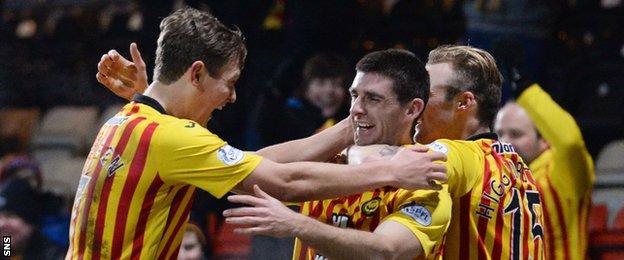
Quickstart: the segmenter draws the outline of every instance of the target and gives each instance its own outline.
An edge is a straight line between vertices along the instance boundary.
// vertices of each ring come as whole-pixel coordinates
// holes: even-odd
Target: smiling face
[[[202,118],[200,122],[207,122],[212,117],[212,113],[215,109],[220,110],[224,108],[229,103],[234,103],[236,100],[236,95],[235,84],[240,75],[241,71],[238,65],[234,63],[230,63],[223,68],[220,77],[212,77],[204,68],[204,72],[199,78],[199,87],[195,88],[198,90],[195,94],[195,98],[197,101],[197,107],[203,107],[202,116],[199,118]]]
[[[349,91],[351,96],[351,105],[350,112],[353,128],[354,126],[354,140],[356,145],[382,144],[399,145],[405,143],[406,136],[409,141],[409,136],[414,116],[408,113],[410,103],[403,105],[398,101],[397,96],[393,89],[393,80],[378,74],[370,72],[366,73],[362,72],[358,72]]]

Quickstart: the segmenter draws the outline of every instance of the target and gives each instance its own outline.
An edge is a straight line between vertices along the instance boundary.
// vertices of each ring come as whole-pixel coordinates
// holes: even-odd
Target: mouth
[[[369,123],[363,122],[355,122],[355,129],[357,133],[365,133],[367,132],[374,127],[376,126],[374,125]]]

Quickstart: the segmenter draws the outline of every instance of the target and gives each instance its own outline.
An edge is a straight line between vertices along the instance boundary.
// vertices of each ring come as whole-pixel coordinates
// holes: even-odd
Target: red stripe
[[[126,223],[130,206],[139,181],[145,166],[145,163],[152,136],[158,124],[152,121],[145,129],[141,135],[137,149],[131,163],[118,205],[118,209],[114,226],[114,231],[111,258],[116,259],[121,256],[123,246]]]
[[[569,243],[567,236],[569,235],[567,231],[567,227],[565,222],[564,217],[563,211],[560,198],[556,189],[551,189],[551,192],[554,200],[557,213],[557,216],[562,236],[561,236],[563,244],[564,250],[564,259],[570,259],[569,252]],[[545,175],[548,182],[549,187],[553,187],[549,175]]]
[[[83,259],[84,253],[85,252],[86,236],[88,225],[89,213],[91,205],[93,201],[93,194],[98,181],[99,176],[102,166],[99,162],[99,156],[103,155],[107,149],[111,142],[115,134],[118,127],[116,124],[110,131],[104,144],[98,156],[96,156],[98,161],[95,169],[89,182],[87,193],[84,199],[85,202],[81,216],[80,225],[80,232],[78,250],[78,256],[79,260]]]
[[[529,227],[531,224],[529,217],[530,213],[527,208],[524,207],[524,202],[526,201],[525,197],[525,193],[524,184],[520,192],[521,194],[521,210],[523,210],[524,211],[523,216],[523,229],[520,235],[522,240],[523,248],[522,255],[524,256],[523,258],[528,260],[530,254],[529,249],[529,239],[531,238],[531,234],[529,231]]]
[[[489,220],[483,217],[479,216],[477,221],[478,251],[478,259],[485,259],[487,255],[485,241],[484,241],[487,236],[487,228]],[[492,176],[492,172],[488,158],[491,158],[486,156],[484,164],[484,175],[482,185],[482,194],[485,193],[491,194],[491,190],[490,181]],[[482,197],[480,202],[488,206],[490,205],[490,200]],[[494,156],[496,156],[495,151],[492,151]]]
[[[147,223],[148,217],[151,211],[156,196],[159,190],[164,183],[157,174],[151,184],[147,192],[143,203],[135,232],[132,253],[132,259],[140,259],[141,250],[143,249],[143,242]]]
[[[165,233],[169,230],[170,225],[178,211],[181,208],[182,202],[186,193],[190,187],[191,186],[187,185],[178,190],[172,201],[172,205],[170,208],[169,212],[165,226],[164,231],[162,235],[161,241],[161,243],[164,238]]]
[[[94,239],[91,246],[93,251],[93,259],[98,259],[100,258],[103,233],[109,196],[115,175],[111,177],[103,177],[105,178],[103,187],[101,191],[101,198],[98,204],[98,208],[96,222],[94,230]],[[145,117],[139,117],[132,120],[125,128],[114,152],[109,159],[110,161],[117,156],[123,154],[131,135],[135,128],[141,121],[145,120]]]
[[[130,111],[125,115],[129,116],[131,115],[139,112],[139,108],[141,108],[137,105],[134,105],[131,110],[132,111]]]
[[[539,258],[538,258],[540,253],[539,240],[537,239],[533,239],[534,248],[534,252],[533,259],[536,260],[541,259]]]
[[[301,260],[306,259],[307,253],[309,247],[301,240],[299,240],[301,243],[301,249],[299,253],[299,259]]]
[[[503,232],[503,228],[505,223],[504,216],[504,202],[506,197],[511,189],[507,189],[499,199],[499,203],[496,221],[495,222],[495,234],[494,243],[492,251],[492,259],[501,259],[502,255],[503,237],[502,239]],[[513,158],[512,161],[505,161],[510,163],[504,165],[510,168],[507,168],[509,174],[504,174],[504,169],[502,164],[498,164],[499,176],[499,181],[503,181],[503,176],[508,176],[510,180],[510,186],[513,186],[513,181],[515,178],[513,172],[515,168],[514,162]],[[496,154],[497,157],[501,157],[501,155]]]
[[[470,259],[469,247],[470,239],[470,216],[471,210],[470,212],[471,197],[472,191],[471,191],[464,195],[460,199],[460,227],[459,256],[467,258],[465,259]]]
[[[340,204],[344,203],[345,199],[346,198],[336,198],[338,199],[331,200],[327,207],[325,211],[326,221],[327,224],[333,225],[333,212],[335,205],[340,203]]]
[[[193,204],[194,194],[192,194],[191,197],[178,221],[175,226],[171,235],[165,245],[165,246],[158,259],[165,259],[168,254],[168,253],[172,247],[172,244],[180,230],[183,224],[187,222],[188,217],[192,204]],[[173,258],[177,257],[178,250],[180,245],[178,244],[174,250],[175,251],[171,254]]]

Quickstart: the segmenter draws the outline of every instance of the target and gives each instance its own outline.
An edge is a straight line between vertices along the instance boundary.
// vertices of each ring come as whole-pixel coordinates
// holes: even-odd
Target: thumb
[[[268,199],[273,199],[273,198],[262,190],[260,188],[257,184],[252,188],[254,188],[254,192],[256,196],[261,198]]]
[[[411,151],[418,152],[425,152],[429,151],[429,147],[418,144],[414,144],[409,148]]]
[[[130,46],[130,51],[133,62],[138,66],[145,66],[145,64],[138,49],[138,48],[137,44],[133,42]]]

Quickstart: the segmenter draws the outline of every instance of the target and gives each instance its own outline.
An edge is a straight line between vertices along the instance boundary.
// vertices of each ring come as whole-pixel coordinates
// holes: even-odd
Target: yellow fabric
[[[440,191],[410,191],[388,187],[343,198],[330,200],[307,202],[301,207],[301,213],[324,223],[343,228],[350,228],[372,232],[382,221],[394,221],[403,225],[412,231],[422,245],[424,256],[420,258],[434,256],[440,245],[449,222],[451,213],[451,199],[444,184],[444,189]],[[293,259],[325,259],[315,250],[307,246],[300,240],[296,238]]]
[[[586,259],[588,234],[587,227],[588,211],[590,207],[592,186],[595,178],[592,159],[585,146],[580,129],[571,115],[564,110],[538,85],[534,84],[525,90],[517,101],[520,106],[524,108],[543,138],[549,143],[551,148],[542,154],[531,163],[530,167],[541,190],[547,218],[547,259]]]
[[[446,153],[448,158],[446,163],[449,189],[453,198],[452,217],[441,254],[437,258],[454,259],[511,259],[515,257],[538,259],[544,259],[543,230],[543,216],[539,200],[539,192],[530,172],[522,160],[514,151],[512,146],[489,139],[481,139],[474,141],[454,141],[445,139],[436,141],[428,146],[434,150]]]
[[[150,106],[133,102],[125,106],[120,112],[103,126],[86,161],[78,188],[72,213],[69,256],[73,259],[79,258],[90,259],[99,257],[105,259],[118,258],[127,259],[137,257],[142,259],[171,258],[177,255],[192,203],[195,186],[202,188],[219,198],[253,171],[262,158],[225,147],[226,143],[197,123],[161,114]]]

